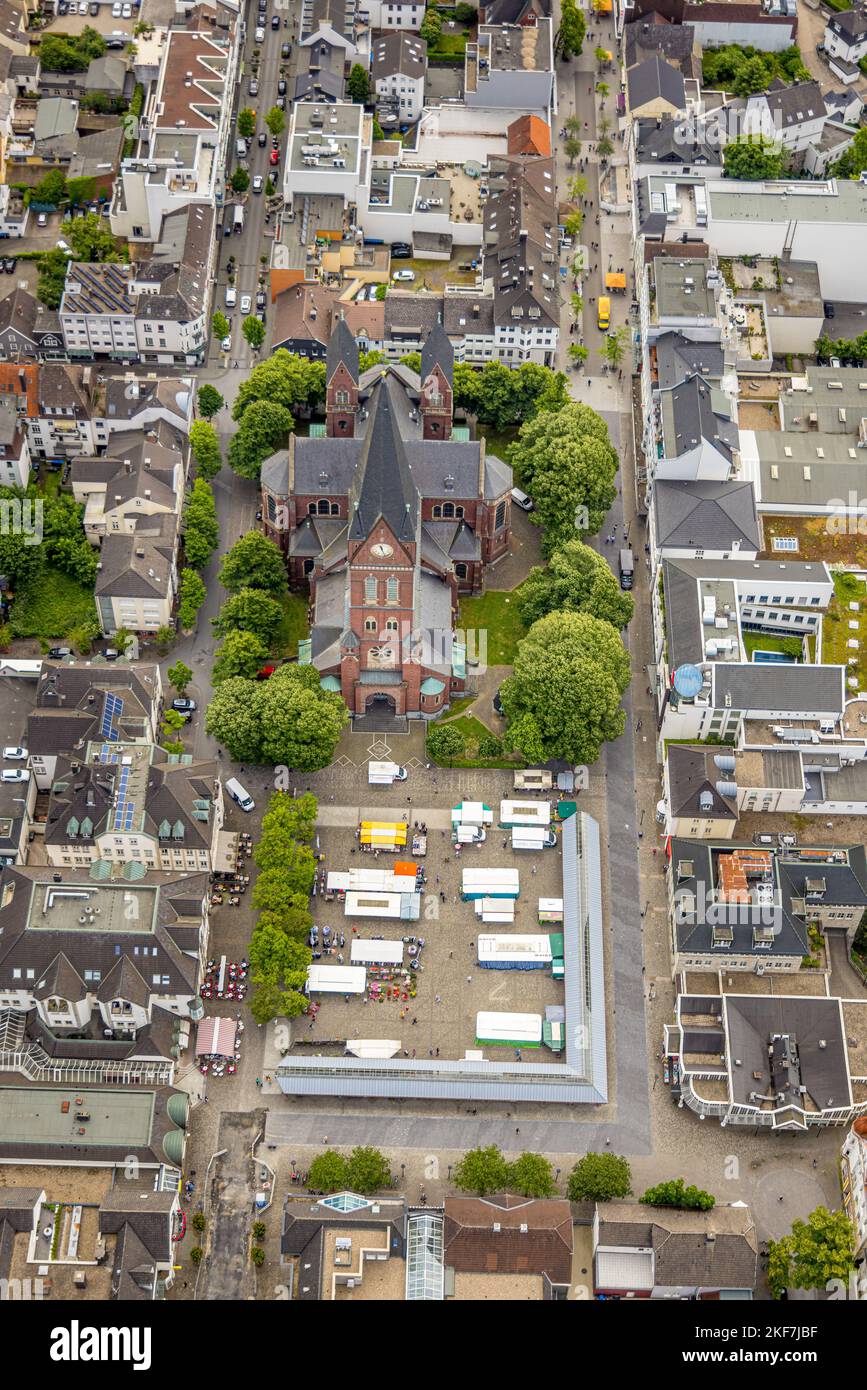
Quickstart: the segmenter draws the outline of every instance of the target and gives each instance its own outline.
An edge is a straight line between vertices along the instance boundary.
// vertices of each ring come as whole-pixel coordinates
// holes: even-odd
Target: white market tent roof
[[[355,1039],[346,1041],[346,1050],[354,1056],[364,1058],[381,1058],[386,1059],[395,1056],[400,1050],[401,1045],[399,1041],[382,1040]]]
[[[542,1019],[540,1014],[493,1012],[482,1011],[477,1014],[476,1027],[476,1038],[494,1042],[501,1041],[506,1043],[521,1042],[538,1045],[542,1037]]]
[[[362,967],[313,964],[308,968],[307,985],[309,993],[329,993],[360,994],[364,992],[366,981],[366,970]]]
[[[363,965],[370,964],[387,964],[402,965],[404,948],[402,941],[376,940],[365,940],[356,938],[352,940],[351,953],[351,960],[353,964]]]

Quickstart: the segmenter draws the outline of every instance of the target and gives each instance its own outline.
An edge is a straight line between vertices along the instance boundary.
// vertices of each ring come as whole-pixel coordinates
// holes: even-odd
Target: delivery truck
[[[391,761],[371,761],[368,765],[368,779],[369,785],[391,785],[396,781],[405,781],[408,775],[406,768]]]

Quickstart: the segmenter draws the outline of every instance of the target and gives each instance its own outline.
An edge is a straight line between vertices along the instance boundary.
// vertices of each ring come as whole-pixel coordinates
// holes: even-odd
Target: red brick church
[[[344,321],[337,322],[326,360],[326,423],[324,437],[290,437],[289,447],[266,460],[261,473],[264,532],[284,549],[292,585],[310,587],[311,658],[327,688],[341,691],[353,715],[380,713],[409,717],[434,717],[466,686],[466,646],[454,637],[459,595],[482,592],[486,567],[509,551],[512,469],[453,424],[453,348],[441,325],[435,328],[423,346],[420,376],[403,365],[377,365],[360,374],[358,346]]]

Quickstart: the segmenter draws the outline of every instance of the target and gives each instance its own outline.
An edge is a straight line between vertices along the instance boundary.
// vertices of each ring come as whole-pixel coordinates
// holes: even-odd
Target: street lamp
[[[555,1181],[559,1180],[559,1177],[561,1172],[561,1168],[557,1166],[555,1176]]]
[[[449,1164],[448,1167],[447,1176],[448,1180],[450,1180],[452,1168],[453,1164]]]
[[[405,1163],[401,1163],[401,1168],[402,1182],[404,1181],[405,1171]]]

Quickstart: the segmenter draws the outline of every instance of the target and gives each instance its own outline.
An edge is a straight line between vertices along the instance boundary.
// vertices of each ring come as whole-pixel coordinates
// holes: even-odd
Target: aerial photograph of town
[[[670,1329],[662,1359],[822,1365],[827,1304],[867,1301],[867,2],[819,0],[0,0],[0,1299],[40,1330],[21,1358],[171,1367],[208,1331],[208,1302],[236,1302],[251,1332],[259,1303],[642,1302],[641,1332]]]

